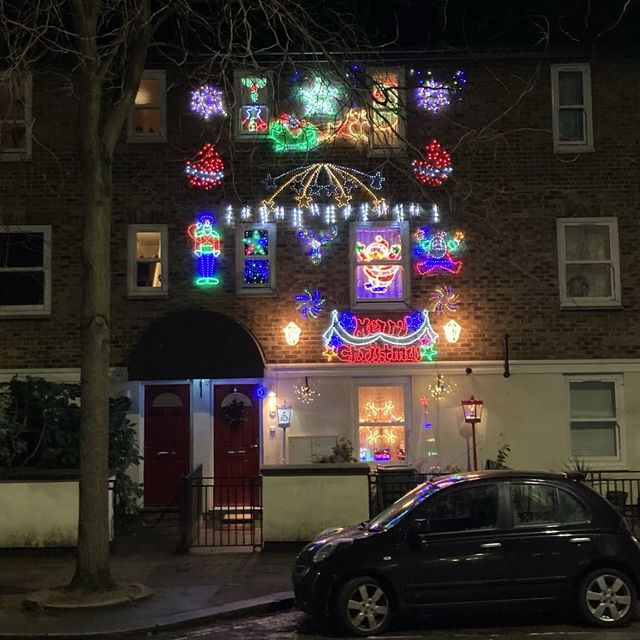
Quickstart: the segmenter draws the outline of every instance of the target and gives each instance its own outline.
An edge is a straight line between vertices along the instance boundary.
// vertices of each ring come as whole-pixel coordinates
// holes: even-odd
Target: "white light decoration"
[[[435,384],[428,384],[428,390],[430,394],[435,400],[439,400],[448,395],[456,388],[457,388],[457,384],[455,383],[446,382],[442,374],[438,374],[437,379]]]
[[[287,344],[294,346],[298,344],[301,332],[301,328],[294,322],[290,322],[285,326],[283,330]]]
[[[446,338],[449,343],[455,343],[458,341],[462,328],[460,324],[453,319],[452,319],[447,322],[443,327]]]
[[[304,404],[312,404],[316,398],[320,396],[320,394],[314,390],[309,387],[307,377],[305,377],[304,385],[294,385],[294,390],[299,401]]]

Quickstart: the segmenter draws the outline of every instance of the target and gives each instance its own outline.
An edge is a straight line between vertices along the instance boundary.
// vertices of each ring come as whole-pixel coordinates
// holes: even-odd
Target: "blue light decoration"
[[[342,362],[383,364],[397,362],[433,361],[437,354],[435,344],[439,336],[431,326],[427,309],[413,312],[398,320],[371,318],[367,316],[355,316],[352,312],[332,310],[330,326],[323,334],[325,349],[324,355],[330,361],[334,358]]]
[[[296,304],[296,308],[300,313],[303,319],[316,318],[321,314],[324,305],[326,301],[321,295],[320,290],[316,288],[312,291],[305,289],[303,293],[297,294],[293,297]]]
[[[268,394],[268,389],[263,385],[257,385],[254,390],[254,392],[255,396],[259,399],[264,399]]]
[[[223,92],[217,87],[210,85],[204,85],[191,92],[191,97],[190,110],[204,119],[208,120],[216,116],[226,116],[227,114],[225,107]]]
[[[193,242],[193,253],[197,260],[198,275],[195,280],[195,284],[199,286],[213,286],[218,285],[220,281],[217,276],[217,260],[221,252],[221,241],[219,233],[213,226],[215,221],[213,216],[207,213],[203,213],[198,217],[196,222],[189,226],[187,231]]]
[[[312,264],[316,266],[322,262],[322,248],[326,246],[332,241],[336,239],[338,235],[338,229],[337,225],[333,225],[328,229],[317,232],[304,228],[300,228],[297,233],[298,237],[304,244],[308,252],[308,256]]]
[[[432,231],[427,227],[422,227],[415,233],[416,244],[414,250],[415,256],[420,259],[416,265],[419,275],[426,276],[433,276],[441,274],[458,274],[463,266],[462,260],[457,260],[453,255],[461,251],[464,235],[461,231],[457,231],[452,235],[442,230]]]
[[[270,281],[270,264],[269,260],[263,259],[246,259],[244,265],[244,285],[268,285]]]
[[[434,77],[432,71],[427,71],[423,77],[421,71],[413,71],[418,79],[419,86],[415,89],[415,96],[418,109],[436,115],[450,106],[453,97],[460,93],[467,81],[463,70],[459,70],[446,82],[442,83],[437,81]]]

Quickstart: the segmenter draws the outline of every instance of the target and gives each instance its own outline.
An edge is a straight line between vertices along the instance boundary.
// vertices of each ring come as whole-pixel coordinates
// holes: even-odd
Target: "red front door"
[[[255,385],[220,385],[215,387],[214,398],[214,477],[219,478],[243,478],[259,476],[259,404],[253,393]]]
[[[190,385],[154,385],[145,387],[144,461],[144,507],[177,507],[181,477],[189,471],[190,427]]]

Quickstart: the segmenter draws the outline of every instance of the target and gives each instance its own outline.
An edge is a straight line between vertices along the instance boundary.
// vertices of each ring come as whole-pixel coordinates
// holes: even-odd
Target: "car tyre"
[[[584,621],[590,625],[603,628],[612,628],[625,625],[635,616],[637,597],[635,585],[629,576],[618,570],[609,568],[603,568],[590,572],[581,582],[578,593],[578,602],[581,615]]]
[[[346,632],[352,635],[364,637],[383,633],[387,628],[393,615],[391,599],[389,589],[374,578],[366,576],[361,576],[352,579],[343,584],[338,590],[334,610],[334,617]]]

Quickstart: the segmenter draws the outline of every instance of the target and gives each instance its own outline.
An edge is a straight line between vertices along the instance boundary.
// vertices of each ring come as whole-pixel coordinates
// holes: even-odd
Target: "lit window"
[[[600,377],[596,379],[569,379],[571,456],[580,459],[586,458],[593,459],[597,458],[599,462],[614,462],[621,461],[623,456],[624,432],[621,423],[622,410],[620,405],[622,377]]]
[[[14,161],[27,159],[31,157],[31,119],[32,85],[31,78],[29,75],[26,79],[16,84],[11,82],[0,84],[0,160],[7,161]]]
[[[395,223],[377,222],[379,223],[354,223],[351,228],[352,306],[373,309],[405,309],[408,302],[409,292],[409,226],[407,222]]]
[[[0,316],[15,316],[48,315],[51,310],[51,228],[47,226],[26,226],[22,227],[7,227],[0,229]]]
[[[128,142],[166,142],[166,73],[162,70],[145,70],[128,120]]]
[[[404,386],[400,385],[395,386],[359,386],[358,391],[359,457],[360,461],[387,462],[406,461],[405,436]]]
[[[562,308],[591,307],[617,307],[621,305],[617,218],[611,217],[605,218],[566,218],[557,220],[560,297]]]
[[[236,129],[238,136],[251,138],[260,137],[267,137],[269,133],[269,123],[272,116],[273,104],[273,90],[270,74],[257,74],[249,72],[237,72],[235,78],[235,94],[238,98],[236,109],[237,124]]]
[[[275,271],[276,261],[276,224],[271,222],[266,224],[241,224],[236,226],[236,288],[238,293],[245,294],[262,294],[275,292],[276,275]]]
[[[580,64],[578,65],[555,65],[551,67],[553,111],[553,129],[554,151],[559,152],[580,152],[593,150],[593,134],[591,97],[590,64]]]
[[[404,131],[403,122],[403,113],[400,102],[401,70],[379,70],[371,74],[371,126],[369,138],[371,155],[384,155],[390,150],[396,150],[402,148],[402,139]]]
[[[168,289],[167,232],[167,225],[129,225],[128,250],[128,295],[134,297],[138,296],[149,297],[166,296]]]

